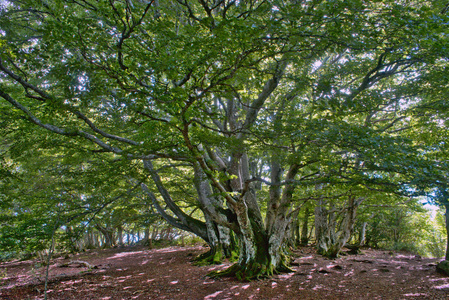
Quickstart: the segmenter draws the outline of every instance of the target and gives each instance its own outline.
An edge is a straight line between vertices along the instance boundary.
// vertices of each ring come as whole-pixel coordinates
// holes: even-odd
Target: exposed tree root
[[[330,259],[335,259],[339,257],[341,247],[336,247],[331,245],[328,250],[322,249],[320,249],[316,252],[319,254]]]
[[[194,260],[194,265],[200,266],[216,264],[221,264],[225,258],[232,262],[234,262],[238,260],[238,252],[236,251],[231,250],[230,248],[222,249],[222,247],[217,247],[213,249],[212,249],[205,253],[201,254],[197,257]]]
[[[90,269],[94,269],[97,268],[96,266],[92,265],[87,262],[78,260],[74,260],[76,261],[72,261],[62,264],[61,264],[57,266],[61,268],[68,267],[85,267]]]
[[[199,256],[194,259],[194,265],[201,266],[215,264],[220,264],[222,263],[223,255],[221,250],[213,249],[212,249],[207,252],[199,255]]]

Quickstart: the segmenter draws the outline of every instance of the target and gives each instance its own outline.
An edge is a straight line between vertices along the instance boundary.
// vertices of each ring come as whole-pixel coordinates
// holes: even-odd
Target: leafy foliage
[[[5,220],[14,225],[1,228],[7,243],[19,246],[19,233],[27,237],[39,223],[41,239],[65,225],[74,232],[89,233],[89,226],[101,232],[110,243],[123,229],[148,228],[156,211],[172,225],[200,236],[213,248],[227,249],[231,230],[239,240],[240,260],[229,272],[247,279],[262,277],[285,270],[284,242],[291,218],[303,204],[314,200],[331,214],[333,209],[351,213],[340,241],[343,245],[353,229],[357,209],[363,201],[393,205],[400,199],[444,190],[447,179],[447,82],[440,79],[448,77],[447,18],[439,1],[354,1],[220,1],[213,4],[209,1],[47,1],[24,0],[5,3],[0,12],[0,121],[7,140],[1,145],[2,173],[7,179],[1,185]],[[374,220],[382,226],[410,214],[397,209]],[[417,217],[410,226],[424,226],[424,218]],[[405,223],[399,222],[397,230],[406,235]],[[398,243],[409,238],[392,238]]]

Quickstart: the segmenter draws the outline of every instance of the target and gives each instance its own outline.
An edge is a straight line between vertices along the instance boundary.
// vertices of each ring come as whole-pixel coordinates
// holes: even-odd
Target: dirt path
[[[201,247],[174,247],[150,250],[135,248],[113,249],[88,252],[65,259],[56,259],[50,270],[49,299],[101,299],[105,300],[130,299],[327,299],[449,299],[449,278],[436,273],[435,266],[438,260],[434,259],[423,259],[411,255],[391,254],[385,251],[365,250],[363,255],[350,255],[334,260],[328,260],[318,255],[310,248],[303,248],[295,252],[294,273],[279,275],[269,279],[252,282],[240,282],[229,278],[218,280],[207,278],[206,274],[212,270],[226,268],[226,264],[216,266],[198,267],[191,264],[192,257],[208,250]],[[43,299],[43,283],[45,268],[36,266],[37,261],[15,261],[0,264],[0,299]],[[96,267],[90,270],[83,263],[64,265],[72,261],[84,261]]]

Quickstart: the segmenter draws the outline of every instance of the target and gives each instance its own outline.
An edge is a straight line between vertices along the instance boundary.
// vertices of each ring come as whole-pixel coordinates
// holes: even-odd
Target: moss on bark
[[[211,248],[208,252],[201,254],[194,259],[194,264],[198,266],[202,266],[216,264],[221,264],[225,258],[232,262],[238,261],[238,250],[236,244],[231,244],[231,247],[225,247],[221,245],[216,246]]]
[[[222,271],[213,271],[207,275],[214,278],[227,277],[235,277],[241,281],[246,281],[257,280],[270,277],[276,274],[284,273],[293,272],[286,264],[282,263],[279,266],[275,267],[269,263],[263,264],[256,262],[250,262],[243,265],[237,263]]]
[[[201,254],[194,259],[194,265],[201,266],[209,265],[214,264],[222,264],[223,254],[221,250],[221,249],[214,248],[205,253]]]
[[[273,266],[273,265],[267,251],[257,251],[258,254],[256,258],[248,262],[242,263],[237,263],[222,271],[215,271],[208,274],[208,276],[215,278],[224,277],[235,277],[241,281],[246,281],[257,280],[270,277],[276,274],[294,272],[288,265],[290,261],[290,257],[285,254],[281,254],[281,260],[277,266]],[[246,261],[245,259],[240,261]]]

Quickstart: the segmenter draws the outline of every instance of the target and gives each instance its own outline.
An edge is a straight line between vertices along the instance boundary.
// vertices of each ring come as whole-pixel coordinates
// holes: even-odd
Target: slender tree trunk
[[[330,235],[328,225],[328,212],[325,206],[325,202],[321,199],[319,199],[315,208],[315,236],[317,245],[316,245],[318,253],[324,255],[328,252],[328,246],[330,243]]]
[[[363,222],[361,228],[360,227],[359,238],[359,246],[363,246],[365,244],[366,240],[366,232],[367,222]]]
[[[447,245],[446,249],[445,260],[448,260],[449,262],[449,204],[445,204],[445,221],[447,236]]]
[[[305,209],[304,216],[304,220],[301,228],[300,243],[298,243],[302,246],[307,246],[309,242],[308,225],[310,215],[310,211],[309,207],[306,207]]]

